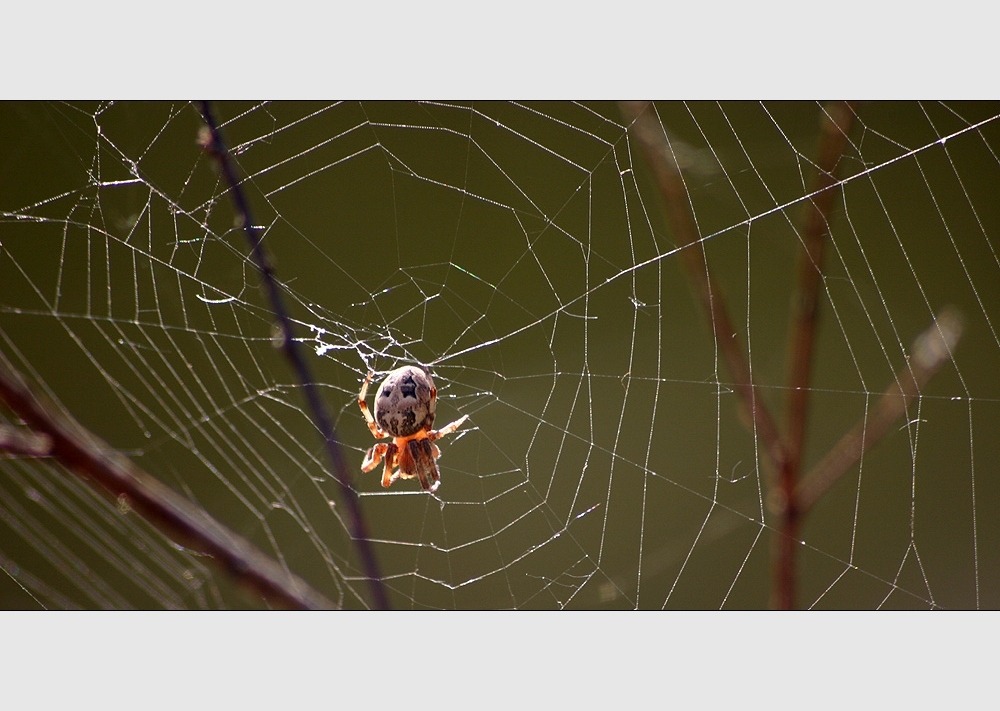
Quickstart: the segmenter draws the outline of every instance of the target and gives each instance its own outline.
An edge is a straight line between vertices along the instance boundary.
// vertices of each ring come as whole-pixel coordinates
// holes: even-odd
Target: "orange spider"
[[[374,374],[369,371],[358,397],[358,404],[371,432],[376,439],[392,438],[392,443],[382,442],[373,445],[367,452],[361,466],[362,471],[369,472],[384,460],[385,464],[382,479],[382,487],[389,487],[398,478],[418,478],[423,489],[433,493],[440,485],[440,475],[436,462],[441,453],[434,441],[457,430],[467,420],[467,414],[438,430],[431,429],[435,416],[437,392],[430,374],[417,366],[404,366],[389,373],[377,390],[373,417],[366,404],[366,393]]]

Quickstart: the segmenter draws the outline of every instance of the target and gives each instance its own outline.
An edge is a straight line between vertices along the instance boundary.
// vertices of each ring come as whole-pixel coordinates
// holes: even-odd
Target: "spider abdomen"
[[[436,389],[430,375],[417,366],[404,366],[389,373],[377,391],[374,404],[374,418],[379,428],[393,437],[408,437],[422,430],[428,430],[432,427],[435,415],[436,401]]]

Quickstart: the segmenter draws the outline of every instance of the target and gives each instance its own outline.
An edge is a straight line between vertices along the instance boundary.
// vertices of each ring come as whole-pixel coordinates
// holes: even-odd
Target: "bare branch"
[[[848,135],[854,116],[851,104],[840,102],[827,106],[822,121],[815,182],[810,193],[813,197],[807,202],[802,233],[803,247],[798,260],[798,284],[793,294],[792,317],[789,333],[789,382],[786,438],[787,456],[779,476],[779,490],[772,490],[770,499],[781,519],[781,527],[775,539],[774,559],[773,605],[780,609],[794,609],[795,565],[800,518],[794,504],[794,492],[800,472],[806,428],[811,376],[823,270],[823,261],[830,216],[839,193],[836,189],[838,168],[848,141]]]
[[[956,310],[949,308],[942,311],[933,324],[916,339],[908,364],[897,373],[894,381],[887,387],[872,410],[839,440],[801,482],[796,491],[796,507],[801,516],[809,511],[828,489],[862,458],[864,453],[882,438],[892,424],[904,414],[908,406],[935,373],[951,359],[962,332],[962,318]]]
[[[750,369],[727,309],[722,291],[710,275],[697,227],[691,210],[686,187],[675,157],[663,128],[647,102],[623,102],[620,109],[631,123],[630,129],[638,140],[647,161],[655,176],[663,201],[667,221],[680,247],[679,256],[692,288],[703,307],[714,334],[715,340],[722,352],[742,406],[762,444],[775,473],[782,471],[786,457],[786,451],[774,420],[751,380]]]
[[[331,473],[340,486],[341,494],[347,510],[350,530],[368,579],[374,607],[378,609],[388,609],[388,600],[375,555],[370,542],[358,495],[352,486],[352,477],[344,459],[336,438],[332,421],[327,412],[306,361],[302,356],[293,335],[292,321],[284,304],[280,287],[262,241],[262,236],[252,220],[249,205],[208,101],[199,102],[199,109],[206,124],[208,134],[204,143],[207,152],[215,158],[228,185],[238,223],[243,228],[266,291],[281,334],[282,349],[303,388],[312,419],[323,438]]]
[[[794,296],[790,334],[788,422],[788,471],[798,474],[806,428],[808,397],[823,269],[823,259],[829,227],[829,218],[839,193],[834,187],[837,183],[837,170],[846,147],[854,115],[851,105],[845,102],[828,105],[822,123],[816,180],[812,191],[813,197],[806,205],[803,245],[798,264],[798,283]]]
[[[110,494],[114,501],[127,501],[129,507],[158,527],[180,544],[206,553],[232,575],[237,582],[256,591],[274,604],[293,609],[333,609],[334,604],[245,540],[228,529],[155,478],[112,449],[76,422],[46,406],[31,393],[20,377],[10,370],[5,360],[0,357],[0,398],[34,431],[33,436],[48,441],[47,453],[98,491]]]

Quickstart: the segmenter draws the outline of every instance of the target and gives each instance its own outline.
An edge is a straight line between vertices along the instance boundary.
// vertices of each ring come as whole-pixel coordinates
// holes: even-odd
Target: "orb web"
[[[652,108],[680,170],[699,238],[682,245],[665,218],[655,179],[620,107],[606,102],[221,103],[216,108],[296,326],[349,461],[391,606],[406,609],[766,608],[776,524],[759,433],[741,417],[734,379],[684,274],[685,252],[697,248],[725,295],[759,395],[779,414],[786,398],[787,327],[805,206],[815,199],[816,148],[826,107],[817,103],[662,103]],[[188,103],[23,104],[0,108],[5,134],[20,137],[0,184],[0,353],[42,393],[118,450],[346,608],[367,608],[368,586],[297,382],[274,345],[273,316],[233,214],[230,191],[198,144],[199,113]],[[799,606],[814,608],[996,608],[999,486],[984,462],[996,461],[1000,398],[994,373],[1000,368],[997,179],[1000,106],[984,103],[896,102],[858,106],[833,189],[838,200],[829,220],[804,461],[808,470],[853,424],[873,414],[885,385],[914,357],[912,343],[946,306],[962,312],[964,336],[953,356],[889,431],[817,504],[796,536]],[[209,559],[173,542],[130,510],[61,475],[44,459],[8,456],[0,464],[0,604],[9,608],[228,608],[266,604],[236,587]],[[378,472],[359,472],[371,436],[357,407],[358,388],[370,368],[380,377],[404,364],[424,364],[438,385],[438,423],[469,416],[462,428],[440,442],[441,487],[430,496],[413,480],[382,490]]]

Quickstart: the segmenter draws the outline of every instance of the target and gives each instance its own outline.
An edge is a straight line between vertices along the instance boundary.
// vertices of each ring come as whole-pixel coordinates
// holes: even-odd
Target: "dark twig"
[[[863,454],[884,436],[891,425],[905,413],[908,406],[930,379],[952,356],[962,333],[962,322],[959,312],[950,308],[944,310],[935,320],[915,341],[908,363],[896,375],[895,379],[882,394],[872,411],[868,412],[855,426],[844,435],[803,479],[796,490],[795,502],[800,516],[808,512],[829,488],[860,460]]]
[[[709,272],[697,227],[692,214],[687,192],[680,170],[664,131],[647,102],[622,102],[622,112],[631,123],[631,127],[655,176],[663,201],[667,221],[680,247],[679,255],[692,287],[710,322],[716,342],[722,352],[735,387],[735,391],[762,444],[775,473],[782,471],[787,455],[775,421],[751,381],[750,368],[727,310],[723,294]]]
[[[839,192],[833,188],[837,183],[837,170],[845,149],[854,114],[851,106],[846,101],[828,105],[822,121],[816,180],[811,192],[813,198],[807,202],[802,236],[804,249],[799,254],[797,289],[793,292],[792,319],[789,335],[789,393],[787,405],[787,457],[779,476],[779,488],[771,498],[782,520],[781,529],[775,540],[775,559],[774,604],[781,609],[793,609],[794,603],[796,542],[800,522],[793,495],[800,472],[806,428],[812,364],[823,270],[823,260],[830,216]]]
[[[232,532],[158,480],[135,465],[74,421],[40,402],[0,358],[0,397],[33,431],[26,435],[48,445],[43,451],[94,488],[127,505],[181,544],[209,555],[234,577],[237,582],[255,591],[278,606],[294,609],[332,609],[334,604],[311,588],[305,581],[290,573],[247,541]]]
[[[323,438],[331,470],[340,487],[348,514],[350,530],[369,581],[374,607],[378,609],[388,609],[388,602],[385,589],[368,535],[358,496],[351,484],[352,479],[337,442],[332,421],[327,412],[306,362],[302,356],[293,335],[292,322],[285,307],[280,288],[268,256],[262,245],[262,236],[251,218],[250,207],[208,101],[201,101],[198,106],[209,133],[204,147],[215,158],[228,185],[238,225],[243,228],[265,288],[281,334],[281,346],[301,384],[314,422]]]

